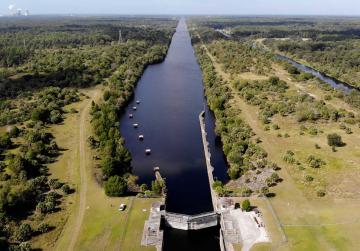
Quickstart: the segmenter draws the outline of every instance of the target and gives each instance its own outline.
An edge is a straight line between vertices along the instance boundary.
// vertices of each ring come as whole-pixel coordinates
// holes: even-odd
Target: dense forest
[[[351,38],[355,39],[360,37],[360,28],[359,19],[356,17],[224,17],[218,16],[220,17],[198,17],[200,18],[192,17],[191,20],[197,27],[218,30],[231,29],[231,37],[236,39],[255,38],[283,38],[287,37],[302,38],[308,38],[326,41],[337,41]]]
[[[156,18],[147,20],[147,24],[142,20],[138,23],[131,19],[110,20],[93,18],[89,20],[79,19],[74,20],[52,19],[44,21],[40,19],[32,19],[25,23],[21,20],[10,21],[6,19],[0,20],[0,97],[16,96],[19,90],[30,89],[51,85],[56,86],[71,86],[84,87],[99,83],[101,79],[109,75],[120,62],[111,62],[111,55],[119,40],[119,31],[121,31],[121,41],[126,42],[142,41],[148,45],[166,44],[176,21],[168,20],[166,25]]]
[[[105,18],[97,17],[86,18],[38,17],[23,19],[0,18],[0,126],[7,129],[0,132],[0,250],[30,250],[29,240],[33,237],[52,230],[55,226],[50,226],[45,222],[39,223],[47,215],[60,210],[62,198],[74,190],[63,181],[47,178],[50,174],[47,165],[56,161],[61,151],[49,129],[52,124],[62,123],[67,113],[78,111],[66,109],[67,105],[86,98],[77,88],[89,87],[102,83],[107,89],[104,94],[103,101],[98,104],[93,103],[91,114],[95,136],[88,140],[102,157],[101,166],[106,194],[113,196],[118,196],[128,192],[128,183],[131,179],[130,154],[125,148],[119,130],[118,114],[131,96],[136,83],[147,65],[163,60],[177,21],[166,18],[127,18],[114,16]]]

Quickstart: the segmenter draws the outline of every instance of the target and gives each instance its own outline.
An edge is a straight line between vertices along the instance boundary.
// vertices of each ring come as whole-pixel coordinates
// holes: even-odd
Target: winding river
[[[121,134],[125,139],[125,143],[132,155],[133,173],[139,177],[139,183],[145,183],[150,184],[154,177],[153,168],[158,166],[162,175],[166,180],[168,192],[166,206],[167,211],[186,214],[196,214],[213,210],[205,162],[198,116],[202,110],[206,110],[206,124],[212,157],[212,163],[215,168],[214,174],[218,179],[226,181],[227,177],[226,172],[227,167],[221,146],[217,143],[214,131],[214,117],[208,109],[204,98],[201,71],[195,57],[189,33],[184,19],[181,19],[172,40],[166,59],[162,63],[149,66],[145,71],[136,88],[133,101],[129,103],[121,120]],[[198,250],[219,251],[219,227],[198,231],[184,231],[172,229],[165,229],[164,238],[164,250]],[[145,155],[145,149],[151,149],[151,155]],[[144,135],[144,141],[137,140],[140,134]],[[134,122],[139,125],[136,130],[133,126]],[[137,107],[136,111],[132,110],[135,105]],[[133,118],[129,118],[129,114],[133,114]]]

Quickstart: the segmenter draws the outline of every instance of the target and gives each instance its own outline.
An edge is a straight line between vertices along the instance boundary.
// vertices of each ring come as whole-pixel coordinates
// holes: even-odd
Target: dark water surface
[[[186,214],[196,214],[213,210],[205,162],[198,116],[202,110],[206,110],[206,124],[212,157],[212,161],[215,168],[214,175],[221,180],[226,180],[226,163],[221,149],[221,145],[217,144],[214,132],[214,118],[205,105],[203,90],[201,71],[195,57],[188,31],[184,20],[181,20],[174,35],[165,61],[160,64],[149,66],[144,73],[136,88],[134,100],[129,104],[121,120],[121,133],[126,142],[126,146],[132,154],[133,173],[139,177],[139,183],[150,183],[154,178],[153,168],[159,165],[162,176],[166,178],[168,197],[166,207],[167,211]],[[164,236],[164,249],[173,251],[180,250],[219,250],[219,229],[217,227],[199,231],[189,232],[171,229],[166,229]],[[148,147],[152,150],[151,155],[145,157],[145,151]],[[144,134],[144,142],[137,139],[140,134]],[[134,122],[140,124],[137,129],[132,128]],[[127,117],[131,113],[135,116],[131,119]],[[132,110],[132,106],[138,106],[136,111]],[[204,249],[199,249],[201,242]],[[137,105],[136,100],[142,102]]]
[[[284,61],[285,61],[291,64],[300,71],[307,73],[309,73],[315,77],[323,81],[333,87],[333,88],[342,90],[347,93],[351,92],[353,90],[359,90],[360,92],[360,88],[358,87],[353,86],[347,83],[342,82],[339,80],[329,76],[315,69],[308,66],[302,64],[296,61],[291,58],[284,55],[279,54],[275,54],[278,59]],[[253,43],[252,47],[255,48],[259,48],[266,51],[270,50],[264,47],[258,47],[256,43]]]
[[[331,85],[333,88],[340,89],[346,92],[349,92],[354,89],[358,89],[359,91],[359,88],[350,85],[346,83],[344,83],[327,75],[312,68],[304,65],[298,62],[297,62],[290,58],[279,54],[277,54],[277,57],[281,60],[286,61],[290,63],[300,71],[304,72],[309,73],[323,81]]]

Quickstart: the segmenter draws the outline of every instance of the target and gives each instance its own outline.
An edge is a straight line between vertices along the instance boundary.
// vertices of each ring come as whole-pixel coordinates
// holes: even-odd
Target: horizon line
[[[240,17],[238,16],[247,17],[260,17],[258,16],[265,17],[287,17],[289,16],[306,17],[360,17],[360,14],[210,14],[212,13],[206,14],[184,14],[159,13],[155,14],[143,13],[121,13],[117,14],[113,13],[35,13],[28,16],[23,15],[19,16],[16,16],[8,14],[1,14],[0,12],[0,17],[13,17],[17,18],[21,17],[25,17],[30,18],[28,17],[45,16],[177,16],[175,17],[182,16],[207,16],[230,17]]]

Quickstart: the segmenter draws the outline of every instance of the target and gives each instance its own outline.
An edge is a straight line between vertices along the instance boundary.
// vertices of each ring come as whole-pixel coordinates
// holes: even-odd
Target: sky
[[[9,6],[12,6],[12,12],[19,8],[29,10],[31,14],[204,14],[227,15],[318,15],[360,15],[360,0],[96,0],[0,0],[0,14],[5,15],[10,14]]]

